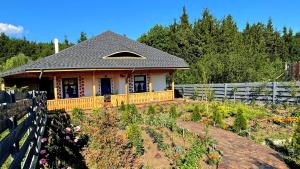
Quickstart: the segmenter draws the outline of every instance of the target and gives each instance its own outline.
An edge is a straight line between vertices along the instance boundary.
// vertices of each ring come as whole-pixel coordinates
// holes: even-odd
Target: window
[[[64,78],[63,80],[62,78],[63,94],[63,98],[77,98],[78,96],[78,83],[77,78]]]
[[[137,75],[135,76],[134,77],[134,91],[137,92],[146,92],[146,76],[144,75]]]

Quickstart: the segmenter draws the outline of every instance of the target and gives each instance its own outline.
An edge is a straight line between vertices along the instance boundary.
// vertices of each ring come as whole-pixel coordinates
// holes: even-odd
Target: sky
[[[182,12],[183,5],[185,6],[191,23],[200,17],[203,10],[207,7],[215,17],[219,19],[223,18],[228,15],[232,15],[241,31],[247,22],[253,23],[258,22],[267,22],[269,18],[272,18],[274,26],[277,30],[281,31],[284,26],[291,28],[296,32],[300,32],[300,12],[299,8],[300,4],[300,0],[184,0],[121,0],[30,0],[4,0],[1,2],[0,17],[0,32],[4,32],[10,36],[20,38],[25,36],[28,40],[40,42],[49,42],[57,37],[62,42],[65,35],[69,41],[74,42],[78,40],[80,32],[85,31],[89,37],[95,36],[105,31],[110,30],[128,37],[135,40],[141,35],[147,31],[156,24],[160,24],[166,26],[172,23],[176,19],[178,20]]]

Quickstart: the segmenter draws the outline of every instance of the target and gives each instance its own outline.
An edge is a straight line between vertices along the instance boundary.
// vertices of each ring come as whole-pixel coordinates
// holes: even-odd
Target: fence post
[[[224,83],[224,99],[227,98],[227,83]]]
[[[277,86],[276,82],[271,83],[273,84],[273,88],[272,99],[272,103],[275,104],[276,100],[276,96],[277,90],[276,92]]]
[[[11,154],[14,159],[16,158],[16,154],[18,153],[20,149],[19,144],[19,140],[20,142],[19,138],[18,138],[14,139],[14,141],[13,148]],[[18,126],[17,121],[16,115],[13,115],[15,116],[9,118],[9,129],[10,133]],[[15,167],[18,168],[20,169],[21,168],[21,164],[17,164],[19,165]]]

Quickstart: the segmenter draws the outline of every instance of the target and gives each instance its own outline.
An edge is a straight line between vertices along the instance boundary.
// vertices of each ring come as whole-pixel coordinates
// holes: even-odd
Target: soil
[[[144,141],[144,146],[145,150],[144,155],[139,158],[139,161],[144,164],[144,168],[146,168],[148,167],[152,169],[170,168],[170,162],[167,157],[166,157],[164,152],[158,150],[157,148],[157,144],[152,142],[152,140],[148,134],[143,130],[142,133],[142,137]]]

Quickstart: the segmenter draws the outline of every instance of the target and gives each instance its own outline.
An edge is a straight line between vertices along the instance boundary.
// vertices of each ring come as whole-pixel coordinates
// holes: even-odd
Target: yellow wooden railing
[[[137,104],[153,102],[166,101],[173,100],[173,94],[172,90],[168,90],[166,91],[151,92],[137,93],[132,93],[128,94],[128,98],[129,104]],[[127,98],[126,94],[120,94],[118,95],[111,95],[111,102],[112,106],[118,106],[120,105],[122,101],[126,104],[127,104]]]
[[[92,97],[88,97],[72,98],[64,99],[48,100],[47,103],[48,110],[60,109],[71,110],[75,108],[86,109],[92,109],[96,107],[99,108],[103,107],[104,103],[104,98],[103,96],[99,96],[95,97],[91,96]]]
[[[128,94],[128,96],[125,94],[111,95],[111,105],[114,106],[120,106],[122,101],[126,104],[138,104],[154,102],[165,101],[173,100],[173,94],[172,90],[168,90],[166,91],[151,92],[137,93],[132,93]],[[64,109],[68,111],[74,109],[74,108],[87,109],[100,108],[104,106],[104,97],[102,96],[98,96],[94,97],[93,96],[89,97],[72,98],[64,99],[48,100],[47,103],[48,110],[60,109]]]

